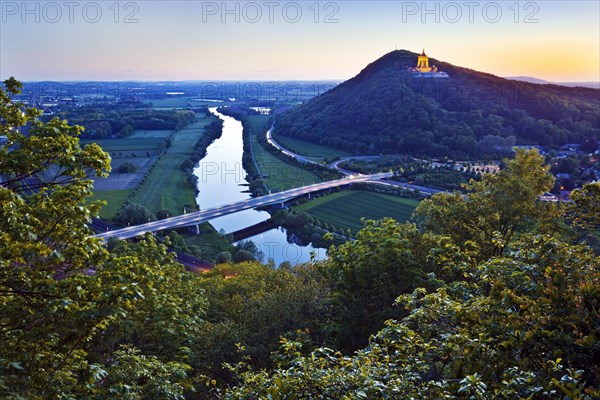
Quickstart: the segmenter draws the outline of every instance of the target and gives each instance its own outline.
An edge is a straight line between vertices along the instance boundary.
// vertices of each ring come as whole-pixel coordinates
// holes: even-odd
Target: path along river
[[[201,210],[240,201],[250,198],[246,178],[246,172],[242,167],[243,145],[243,128],[240,121],[228,116],[219,113],[215,107],[208,110],[224,121],[222,137],[213,142],[207,149],[207,154],[199,163],[193,172],[198,178],[198,193],[196,201]],[[276,265],[289,260],[292,264],[309,261],[312,252],[316,252],[317,259],[323,259],[325,255],[325,249],[316,249],[311,246],[301,246],[292,243],[288,243],[286,230],[282,228],[276,228],[246,239],[252,240],[264,254],[264,262],[272,258]],[[266,211],[248,210],[218,218],[209,222],[218,230],[230,233],[269,219],[269,215]]]

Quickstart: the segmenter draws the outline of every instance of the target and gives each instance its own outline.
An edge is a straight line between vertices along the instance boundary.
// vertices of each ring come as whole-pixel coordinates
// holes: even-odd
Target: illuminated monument
[[[414,77],[433,78],[449,78],[448,73],[439,71],[436,66],[429,66],[429,58],[425,53],[424,48],[422,54],[418,56],[417,66],[409,69],[413,74]]]
[[[422,54],[418,56],[418,60],[417,65],[415,69],[419,72],[425,73],[427,72],[431,72],[433,68],[429,67],[428,57],[425,53],[424,48]]]

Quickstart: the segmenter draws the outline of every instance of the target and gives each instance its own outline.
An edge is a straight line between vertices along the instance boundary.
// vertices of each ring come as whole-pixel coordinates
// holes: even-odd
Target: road
[[[275,141],[272,135],[272,132],[274,128],[274,124],[266,133],[266,138],[268,143],[273,146],[286,155],[294,158],[298,161],[302,163],[309,163],[313,164],[322,165],[312,160],[308,157],[292,152],[285,148]]]
[[[427,196],[439,193],[451,193],[451,192],[443,190],[411,184],[385,179],[376,183],[380,184],[398,187],[414,191],[419,190],[423,195],[427,195]]]
[[[345,175],[350,175],[355,174],[358,172],[340,168],[339,164],[349,160],[375,160],[380,158],[383,156],[375,155],[368,155],[364,156],[355,156],[345,157],[335,161],[334,162],[330,164],[330,168],[336,169],[337,170]]]
[[[447,191],[433,188],[410,184],[400,182],[391,180],[379,180],[378,178],[377,183],[392,186],[399,187],[413,191],[418,190],[425,195],[432,195],[438,193],[447,193]],[[294,158],[298,161],[304,163],[310,163],[317,164],[308,157],[293,152],[285,148],[275,141],[272,135],[273,125],[266,133],[267,142],[278,149],[278,150],[287,155]],[[351,156],[342,158],[330,164],[329,167],[335,169],[345,175],[350,176],[357,174],[357,172],[345,169],[340,167],[339,164],[349,160],[375,160],[383,157],[379,155],[365,155],[363,156]]]
[[[259,197],[247,199],[240,202],[234,203],[196,212],[138,225],[105,232],[93,236],[93,237],[105,240],[112,237],[120,239],[126,239],[135,237],[147,233],[199,224],[215,218],[245,210],[275,204],[282,203],[291,199],[297,197],[310,193],[360,182],[374,181],[391,177],[393,173],[377,173],[379,174],[349,176],[341,179],[319,183]]]

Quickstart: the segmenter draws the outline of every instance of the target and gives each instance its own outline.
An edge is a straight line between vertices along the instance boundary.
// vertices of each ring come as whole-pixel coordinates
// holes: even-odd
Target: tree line
[[[85,128],[80,137],[100,139],[117,137],[121,138],[129,136],[135,130],[180,130],[195,121],[195,112],[187,110],[156,110],[150,107],[143,107],[143,103],[139,104],[124,103],[122,107],[120,103],[113,104],[105,103],[79,107],[60,112],[55,116],[68,120]]]

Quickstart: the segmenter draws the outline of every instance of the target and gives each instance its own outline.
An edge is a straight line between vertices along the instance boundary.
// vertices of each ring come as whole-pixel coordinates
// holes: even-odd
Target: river
[[[209,108],[210,112],[223,120],[223,132],[221,137],[208,146],[206,155],[199,163],[193,172],[198,178],[198,194],[196,200],[199,209],[205,209],[240,201],[250,198],[246,173],[242,166],[243,146],[243,128],[240,121],[228,116],[219,113],[216,108]],[[265,255],[264,262],[271,258],[278,265],[286,260],[294,264],[308,261],[312,258],[310,253],[315,252],[317,259],[323,259],[326,255],[325,249],[316,249],[311,246],[301,246],[287,242],[287,234],[284,228],[275,228],[245,240],[252,240]],[[268,212],[254,210],[246,210],[209,221],[217,230],[230,233],[264,221],[270,217]]]

